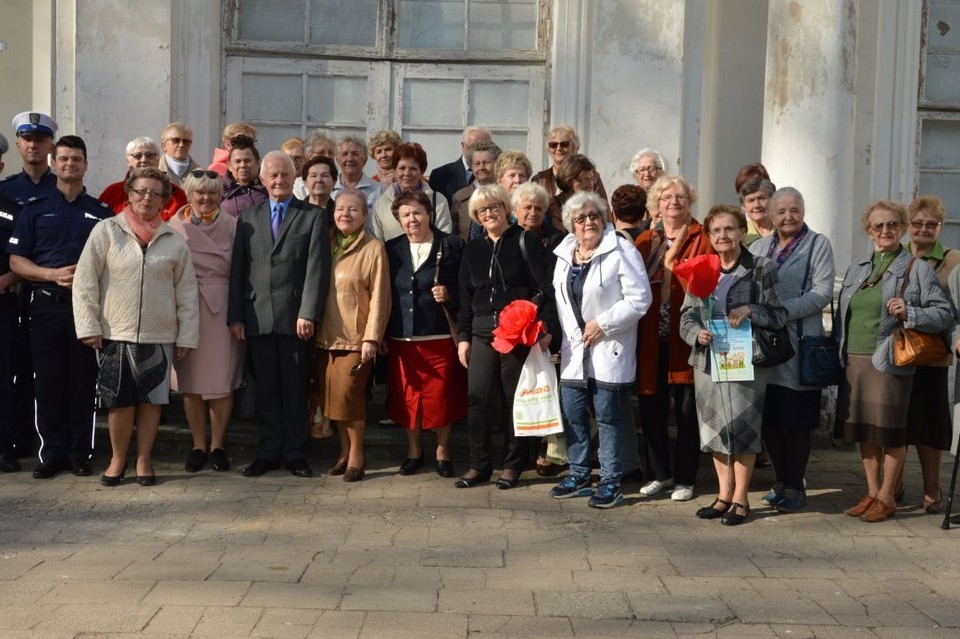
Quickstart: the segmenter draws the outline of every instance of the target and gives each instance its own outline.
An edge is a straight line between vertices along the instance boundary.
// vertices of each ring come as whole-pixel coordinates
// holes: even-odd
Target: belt
[[[31,301],[41,300],[61,305],[72,305],[72,293],[68,291],[62,291],[45,288],[37,288],[32,290]]]

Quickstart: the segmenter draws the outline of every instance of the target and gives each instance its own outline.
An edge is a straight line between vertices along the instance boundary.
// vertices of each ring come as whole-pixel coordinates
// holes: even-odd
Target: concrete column
[[[763,127],[762,160],[777,186],[793,186],[803,193],[806,203],[806,219],[811,228],[828,236],[832,241],[838,272],[843,272],[851,260],[858,211],[853,210],[855,160],[856,50],[857,0],[769,0]]]

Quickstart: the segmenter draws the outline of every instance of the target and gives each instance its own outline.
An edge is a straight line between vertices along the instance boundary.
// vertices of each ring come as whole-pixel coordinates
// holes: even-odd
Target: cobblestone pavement
[[[0,634],[4,639],[111,636],[188,637],[540,637],[958,637],[960,625],[960,531],[941,530],[942,516],[925,515],[916,504],[920,498],[918,465],[910,453],[907,500],[893,521],[869,525],[841,513],[861,496],[861,473],[855,452],[816,451],[810,465],[809,509],[794,515],[777,515],[758,501],[771,480],[769,471],[759,471],[751,498],[754,510],[747,524],[732,529],[694,518],[695,509],[711,502],[712,472],[704,465],[695,501],[639,500],[636,484],[627,484],[627,504],[609,511],[591,511],[583,499],[555,501],[546,494],[553,482],[528,473],[522,486],[504,492],[491,485],[460,491],[427,468],[415,477],[397,477],[395,465],[372,463],[365,480],[353,485],[332,477],[298,479],[278,470],[255,480],[236,472],[187,475],[173,458],[156,466],[160,482],[153,488],[138,487],[131,478],[117,488],[102,488],[96,477],[32,480],[27,473],[0,476]]]

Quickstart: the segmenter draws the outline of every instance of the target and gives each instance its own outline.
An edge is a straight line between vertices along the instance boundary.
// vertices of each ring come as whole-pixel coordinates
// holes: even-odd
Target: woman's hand
[[[690,227],[689,221],[681,227],[679,232],[672,242],[671,246],[665,251],[663,262],[665,267],[672,270],[680,253],[682,247],[688,235]]]
[[[371,341],[364,341],[361,346],[361,363],[365,364],[375,359],[378,347],[378,343]]]
[[[102,347],[102,336],[94,336],[90,337],[84,338],[80,340],[83,344],[95,350],[100,350]]]
[[[436,302],[442,304],[447,302],[451,299],[448,291],[446,286],[442,285],[435,285],[431,290],[432,293]]]
[[[751,316],[751,312],[749,306],[745,305],[731,310],[728,314],[727,320],[732,328],[739,328],[743,321]]]
[[[236,323],[229,326],[230,335],[235,339],[239,341],[245,341],[245,323]]]
[[[906,321],[908,317],[907,310],[907,306],[904,299],[898,297],[889,299],[886,304],[888,313],[898,319]]]
[[[698,344],[705,346],[709,346],[712,342],[714,336],[712,332],[705,329],[701,329],[698,334],[697,339]]]
[[[552,335],[548,333],[539,338],[538,344],[543,352],[547,351],[552,341]]]
[[[314,322],[308,319],[298,318],[297,320],[296,327],[297,335],[301,340],[306,341],[312,338],[314,334]]]
[[[461,364],[464,368],[468,368],[471,350],[471,345],[469,341],[463,341],[458,344],[458,354],[459,360]]]
[[[178,361],[182,360],[188,356],[193,349],[185,347],[176,347],[175,352],[175,359]]]
[[[592,319],[584,325],[582,342],[586,348],[591,347],[604,337],[604,333],[600,328],[596,319]]]

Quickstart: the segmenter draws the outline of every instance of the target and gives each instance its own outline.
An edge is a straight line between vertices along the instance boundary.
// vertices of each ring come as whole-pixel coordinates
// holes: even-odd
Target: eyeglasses
[[[651,174],[660,172],[662,169],[658,166],[639,166],[636,170],[636,174]]]
[[[164,195],[160,192],[145,188],[140,189],[132,189],[132,192],[138,195],[141,199],[156,198],[160,198]]]
[[[728,227],[716,228],[708,230],[708,234],[712,237],[716,237],[733,235],[743,229],[740,227],[734,227],[726,226]]]
[[[158,158],[158,153],[145,152],[143,153],[133,153],[129,155],[136,160]]]
[[[585,225],[588,221],[595,222],[599,222],[602,218],[601,214],[597,212],[592,212],[576,216],[572,220],[573,224],[578,225]]]
[[[871,225],[870,228],[874,233],[880,233],[885,229],[888,231],[895,231],[901,228],[902,224],[898,221],[889,221],[885,222],[879,222]]]
[[[188,146],[192,144],[193,140],[188,138],[171,137],[166,139],[168,142],[172,142],[175,146],[179,145],[183,145]]]
[[[551,150],[555,150],[559,147],[562,151],[568,149],[571,145],[571,141],[565,140],[563,141],[554,141],[548,142],[548,148]]]
[[[683,194],[679,194],[675,195],[663,195],[659,197],[659,201],[664,202],[669,202],[674,201],[679,202],[683,202],[689,199],[687,195]]]
[[[942,222],[932,221],[928,221],[914,220],[910,222],[912,228],[918,231],[924,229],[932,231],[936,229],[942,225]]]
[[[201,178],[205,176],[212,179],[215,179],[219,178],[219,174],[212,170],[195,169],[190,172],[190,175],[196,178]]]
[[[478,207],[476,210],[477,216],[484,215],[494,213],[498,211],[502,208],[502,204],[498,203],[491,203],[490,205]]]

